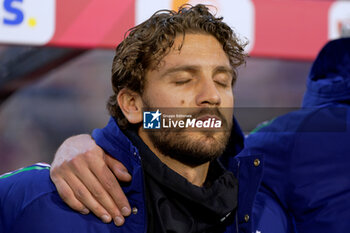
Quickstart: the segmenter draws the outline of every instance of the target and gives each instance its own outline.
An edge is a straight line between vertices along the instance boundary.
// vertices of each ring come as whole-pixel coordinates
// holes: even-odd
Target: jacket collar
[[[121,162],[127,168],[129,172],[132,172],[134,167],[133,162],[141,163],[139,155],[137,148],[136,148],[122,131],[117,124],[116,120],[112,116],[107,125],[102,129],[97,129],[93,130],[92,136],[97,144],[105,150],[105,152]]]

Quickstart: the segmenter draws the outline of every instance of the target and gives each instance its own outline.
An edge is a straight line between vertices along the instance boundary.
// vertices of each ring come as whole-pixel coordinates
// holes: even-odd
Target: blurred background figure
[[[299,111],[295,111],[279,117],[262,126],[258,130],[247,137],[243,154],[264,154],[264,173],[259,191],[256,199],[253,218],[257,231],[271,233],[294,232],[302,233],[325,232],[340,233],[345,232],[349,229],[350,205],[348,201],[350,197],[350,171],[348,167],[350,160],[350,55],[350,38],[344,38],[329,42],[320,52],[311,69],[307,82],[307,90],[304,96],[302,107]]]
[[[112,93],[109,87],[110,79],[110,69],[115,47],[122,39],[126,30],[147,18],[158,9],[176,9],[184,3],[196,4],[200,2],[214,5],[213,10],[234,28],[243,40],[249,41],[247,51],[250,55],[246,66],[239,70],[239,76],[235,90],[236,106],[235,113],[244,131],[248,133],[260,122],[293,110],[300,106],[305,88],[305,80],[312,61],[320,49],[328,40],[348,35],[350,3],[346,1],[320,0],[286,0],[282,1],[266,0],[242,0],[238,1],[226,0],[207,1],[189,0],[129,0],[125,1],[105,0],[27,0],[21,2],[13,0],[1,0],[0,5],[0,174],[8,171],[40,161],[50,163],[55,151],[65,138],[78,133],[90,133],[93,128],[102,128],[109,117],[105,107],[107,98]]]

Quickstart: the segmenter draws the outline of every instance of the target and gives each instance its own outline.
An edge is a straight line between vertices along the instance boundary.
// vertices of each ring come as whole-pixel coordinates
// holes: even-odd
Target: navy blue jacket
[[[132,208],[137,208],[137,213],[127,217],[124,225],[118,228],[113,224],[104,224],[98,218],[91,214],[85,215],[75,212],[63,203],[49,177],[49,170],[45,166],[35,165],[0,177],[0,233],[26,233],[31,232],[36,233],[97,232],[111,232],[138,233],[147,232],[147,218],[145,206],[145,197],[143,181],[143,174],[141,166],[141,159],[137,149],[122,132],[118,127],[113,118],[111,118],[107,126],[103,129],[98,129],[93,132],[93,136],[99,146],[123,163],[131,174],[133,178],[130,184],[123,189],[128,198],[130,204]],[[232,171],[235,173],[239,180],[239,204],[236,219],[236,223],[228,227],[226,232],[251,232],[251,223],[250,218],[252,211],[252,205],[255,194],[258,188],[262,171],[262,159],[258,156],[243,156],[238,159],[233,157],[242,149],[243,143],[243,136],[237,123],[235,121],[231,142],[232,148],[227,157],[221,158],[223,163]],[[261,166],[254,166],[255,159],[261,159]]]
[[[350,37],[329,42],[319,54],[313,65],[309,75],[302,108],[298,111],[281,116],[268,123],[257,132],[249,136],[245,142],[245,148],[242,154],[251,154],[260,153],[264,154],[265,163],[262,181],[254,206],[253,225],[253,232],[274,233],[296,232],[301,233],[340,233],[349,232],[350,225],[350,123]]]

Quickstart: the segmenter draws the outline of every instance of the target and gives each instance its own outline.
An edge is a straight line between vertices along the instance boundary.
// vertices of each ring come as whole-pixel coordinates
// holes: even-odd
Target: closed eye
[[[226,82],[216,81],[214,82],[220,86],[225,88],[229,86]]]
[[[176,83],[174,84],[178,86],[183,85],[190,82],[191,80],[192,79],[187,79],[185,80],[181,80],[173,82]]]

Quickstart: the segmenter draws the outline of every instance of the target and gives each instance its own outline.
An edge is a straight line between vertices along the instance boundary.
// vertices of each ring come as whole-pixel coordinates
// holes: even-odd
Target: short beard
[[[194,117],[198,117],[207,114],[218,116],[222,121],[224,127],[220,131],[213,129],[212,130],[208,129],[204,131],[183,129],[171,129],[167,128],[159,130],[145,130],[155,148],[164,155],[172,158],[186,165],[193,167],[212,161],[219,157],[224,151],[227,145],[231,131],[232,125],[232,117],[228,122],[218,108],[207,108],[205,109],[201,109],[191,115]]]

